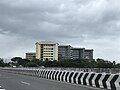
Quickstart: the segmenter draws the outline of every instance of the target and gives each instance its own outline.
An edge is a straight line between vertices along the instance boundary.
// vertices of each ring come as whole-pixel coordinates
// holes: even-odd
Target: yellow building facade
[[[37,59],[45,61],[46,60],[50,61],[57,60],[58,60],[58,43],[50,42],[46,41],[42,41],[40,42],[36,42],[36,57]]]

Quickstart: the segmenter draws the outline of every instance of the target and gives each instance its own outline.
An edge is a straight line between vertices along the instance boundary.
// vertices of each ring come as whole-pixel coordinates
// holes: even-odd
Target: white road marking
[[[1,87],[0,85],[0,90],[7,90],[2,88],[1,89],[2,86]]]
[[[23,81],[20,82],[23,84],[29,85],[31,84]]]

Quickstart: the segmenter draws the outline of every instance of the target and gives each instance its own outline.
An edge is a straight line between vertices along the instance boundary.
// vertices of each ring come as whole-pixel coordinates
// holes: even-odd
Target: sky
[[[40,41],[52,41],[57,42],[62,45],[68,45],[70,44],[71,46],[85,48],[90,49],[94,49],[94,58],[102,58],[106,60],[113,61],[120,63],[120,0],[0,0],[0,57],[4,58],[9,59],[15,56],[20,56],[24,58],[26,52],[35,52],[35,42]]]

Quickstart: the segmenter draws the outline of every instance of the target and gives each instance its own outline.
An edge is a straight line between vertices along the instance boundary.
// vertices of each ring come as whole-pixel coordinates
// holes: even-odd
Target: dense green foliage
[[[8,63],[4,63],[4,59],[2,58],[0,58],[0,67],[10,66],[9,65]]]
[[[26,66],[30,61],[31,60],[23,59],[20,57],[14,57],[10,60],[12,61],[12,65],[19,66],[21,66],[26,67]]]
[[[82,68],[120,68],[120,64],[116,64],[116,63],[115,61],[111,62],[103,59],[99,59],[99,58],[95,60],[94,59],[92,60],[87,60],[89,59],[83,60],[84,59],[78,60],[80,59],[74,60],[66,60],[54,61],[50,61],[46,60],[46,61],[39,60],[34,58],[34,59],[30,61],[30,60],[19,58],[21,57],[15,57],[10,60],[13,61],[13,65],[27,67],[37,67],[41,66],[50,67],[67,67]]]

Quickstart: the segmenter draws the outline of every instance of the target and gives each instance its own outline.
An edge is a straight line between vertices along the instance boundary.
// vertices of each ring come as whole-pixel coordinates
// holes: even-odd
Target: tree
[[[21,60],[23,59],[20,57],[13,57],[11,60],[11,61],[16,62],[20,61]]]
[[[0,58],[0,67],[4,67],[5,65],[5,64],[2,58]]]
[[[27,59],[20,59],[18,62],[18,64],[23,66],[24,68],[27,64],[28,63],[31,61]]]
[[[22,65],[21,66],[25,67],[27,64],[28,63],[31,61],[27,59],[23,59],[20,57],[14,57],[10,60],[12,61],[14,65],[18,66]]]

